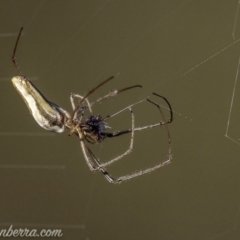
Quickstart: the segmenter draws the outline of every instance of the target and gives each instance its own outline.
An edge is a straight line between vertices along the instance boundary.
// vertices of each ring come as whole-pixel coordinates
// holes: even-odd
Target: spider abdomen
[[[25,102],[36,122],[43,128],[48,131],[59,133],[63,132],[65,127],[64,123],[66,116],[70,117],[70,115],[63,109],[57,105],[47,100],[35,86],[28,80],[23,76],[16,76],[12,78],[12,82],[14,86],[17,90]]]

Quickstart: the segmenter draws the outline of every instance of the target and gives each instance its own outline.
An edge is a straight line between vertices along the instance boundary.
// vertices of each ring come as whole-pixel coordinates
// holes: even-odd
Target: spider
[[[123,109],[111,115],[106,116],[105,118],[100,115],[94,115],[92,109],[93,105],[109,98],[114,97],[119,94],[126,91],[141,87],[141,85],[136,85],[113,91],[91,103],[89,102],[88,97],[94,92],[108,82],[112,80],[115,76],[112,76],[99,84],[88,92],[84,97],[78,94],[71,93],[70,97],[73,113],[71,114],[56,104],[46,99],[46,98],[31,81],[24,77],[19,68],[15,57],[18,44],[23,28],[21,28],[17,38],[13,52],[12,59],[13,64],[19,75],[12,78],[12,83],[19,93],[25,102],[34,118],[39,125],[46,130],[59,133],[63,132],[65,128],[69,129],[69,136],[74,134],[79,138],[82,151],[86,162],[91,171],[100,171],[110,183],[119,183],[151,172],[172,162],[172,152],[171,139],[168,127],[168,124],[172,122],[173,118],[173,114],[171,106],[168,100],[164,97],[156,93],[152,94],[164,100],[168,106],[170,115],[168,120],[166,120],[160,106],[148,98],[142,100],[130,105]],[[152,167],[127,175],[114,178],[109,174],[105,167],[121,159],[132,152],[134,140],[134,132],[162,126],[164,126],[166,130],[168,145],[168,159]],[[108,138],[118,137],[125,134],[131,134],[130,145],[126,151],[112,159],[104,163],[101,163],[100,159],[96,157],[87,144],[93,144],[101,142]],[[155,106],[158,110],[163,120],[151,125],[147,125],[142,127],[135,127],[135,121],[132,107],[143,102],[146,101]],[[129,110],[131,115],[131,129],[112,132],[106,131],[109,127],[106,121],[122,112]],[[85,116],[86,109],[90,112],[90,116]],[[79,99],[77,106],[74,101],[75,98]]]

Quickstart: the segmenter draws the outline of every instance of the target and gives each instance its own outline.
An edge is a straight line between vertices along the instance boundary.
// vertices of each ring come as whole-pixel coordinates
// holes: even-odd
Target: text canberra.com
[[[62,237],[63,235],[62,230],[60,229],[43,229],[38,231],[37,229],[19,228],[13,228],[13,225],[12,225],[7,229],[0,229],[0,238],[3,237]]]

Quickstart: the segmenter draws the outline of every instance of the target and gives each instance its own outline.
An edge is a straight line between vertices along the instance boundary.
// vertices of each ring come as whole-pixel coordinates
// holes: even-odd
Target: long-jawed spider
[[[119,183],[145,174],[154,171],[172,162],[172,147],[168,124],[172,122],[173,118],[173,114],[171,106],[168,100],[164,97],[156,93],[152,94],[160,98],[161,98],[165,101],[169,108],[170,116],[168,120],[166,120],[162,111],[160,105],[147,98],[130,105],[123,109],[115,113],[104,118],[100,115],[94,115],[92,111],[93,105],[103,100],[117,95],[122,92],[141,87],[141,85],[135,85],[111,92],[91,103],[88,101],[88,97],[99,88],[114,78],[114,75],[99,84],[88,92],[84,97],[78,94],[71,94],[70,99],[73,111],[72,115],[56,104],[47,100],[45,96],[35,87],[31,81],[24,77],[19,68],[15,57],[18,44],[23,28],[21,28],[13,51],[12,61],[19,75],[12,78],[12,83],[19,93],[25,102],[34,118],[39,125],[46,130],[58,133],[62,133],[66,127],[69,131],[69,136],[73,134],[77,135],[80,140],[80,143],[84,158],[91,171],[100,171],[110,183]],[[114,178],[110,175],[106,169],[107,166],[121,159],[132,151],[133,147],[134,137],[135,132],[157,127],[164,126],[167,132],[168,148],[168,159],[152,167],[127,175]],[[111,138],[120,136],[127,133],[131,134],[131,138],[129,147],[125,152],[110,160],[104,163],[101,163],[88,146],[87,143],[98,143],[104,141],[105,138]],[[134,119],[134,115],[132,107],[144,101],[146,101],[154,105],[158,110],[163,120],[153,124],[135,128]],[[126,110],[130,110],[132,124],[130,129],[113,132],[107,132],[108,127],[107,120]],[[86,117],[84,112],[88,109],[91,115]],[[78,104],[75,106],[74,98],[80,99]]]

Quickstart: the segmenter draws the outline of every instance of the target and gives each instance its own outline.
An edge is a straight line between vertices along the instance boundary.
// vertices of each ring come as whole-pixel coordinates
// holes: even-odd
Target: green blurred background
[[[236,240],[240,238],[240,117],[239,113],[240,89],[238,70],[240,51],[240,7],[237,0],[172,0],[138,1],[114,0],[88,1],[0,0],[0,43],[1,55],[0,88],[1,109],[0,132],[1,149],[0,160],[0,229],[7,229],[12,223],[14,228],[62,228],[64,236],[60,239],[106,240],[110,239],[119,240],[163,240]],[[173,162],[160,170],[118,185],[109,184],[101,174],[90,172],[84,160],[77,137],[67,137],[67,131],[63,134],[51,134],[40,128],[31,117],[27,108],[9,80],[17,73],[11,62],[11,56],[18,32],[23,25],[24,29],[17,52],[17,60],[24,75],[30,78],[46,97],[71,112],[69,93],[75,92],[83,95],[101,81],[116,73],[121,75],[89,97],[91,101],[113,90],[136,84],[142,84],[144,89],[135,89],[103,102],[94,108],[95,113],[105,115],[111,114],[132,103],[151,95],[152,90],[164,96],[171,102],[174,112],[174,122],[169,125],[173,146]],[[152,166],[167,158],[166,134],[164,127],[136,133],[133,153],[107,169],[116,177]],[[90,147],[103,162],[118,155],[128,147],[130,136],[121,136]],[[137,126],[159,122],[159,112],[147,102],[134,108]],[[129,112],[125,112],[108,121],[113,130],[129,128],[131,121]],[[164,105],[161,99],[151,98]]]

